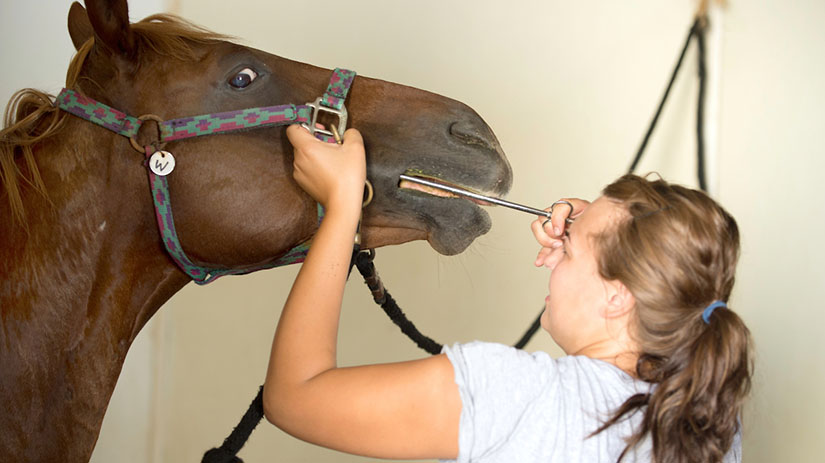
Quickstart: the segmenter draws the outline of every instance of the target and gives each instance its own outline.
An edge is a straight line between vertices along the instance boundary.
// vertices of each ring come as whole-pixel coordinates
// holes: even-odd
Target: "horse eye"
[[[236,74],[229,80],[229,84],[235,88],[242,89],[246,87],[254,81],[258,76],[256,72],[250,68],[244,68]]]

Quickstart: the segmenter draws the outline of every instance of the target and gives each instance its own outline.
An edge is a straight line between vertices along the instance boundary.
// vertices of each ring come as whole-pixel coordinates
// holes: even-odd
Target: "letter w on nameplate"
[[[149,158],[149,169],[155,174],[161,176],[165,176],[171,173],[175,167],[175,160],[173,155],[167,151],[157,151]]]

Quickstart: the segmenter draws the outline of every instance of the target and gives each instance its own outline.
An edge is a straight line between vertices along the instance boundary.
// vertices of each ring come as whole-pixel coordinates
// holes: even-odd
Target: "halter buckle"
[[[306,128],[311,134],[319,133],[329,137],[333,137],[333,132],[323,129],[317,128],[316,124],[318,120],[319,112],[327,112],[338,116],[339,121],[337,125],[338,132],[343,134],[346,128],[347,118],[347,111],[345,106],[341,104],[341,110],[323,105],[322,102],[323,97],[319,97],[313,102],[306,103],[312,110],[311,120],[307,123],[301,123],[302,127]]]

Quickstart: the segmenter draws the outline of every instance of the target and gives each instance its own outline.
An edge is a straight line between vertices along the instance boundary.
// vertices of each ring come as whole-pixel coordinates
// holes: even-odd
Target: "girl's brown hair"
[[[631,332],[640,349],[636,372],[640,379],[655,384],[651,391],[631,396],[596,433],[638,412],[643,414],[641,425],[631,437],[619,459],[649,435],[652,441],[654,462],[720,462],[730,448],[740,425],[741,408],[751,386],[752,365],[750,332],[738,315],[725,306],[715,309],[705,323],[703,310],[715,300],[728,301],[732,289],[739,252],[739,232],[735,220],[705,193],[659,180],[652,181],[633,175],[626,175],[603,189],[603,195],[619,204],[628,213],[612,227],[596,237],[599,272],[604,279],[621,281],[635,297],[636,302]]]

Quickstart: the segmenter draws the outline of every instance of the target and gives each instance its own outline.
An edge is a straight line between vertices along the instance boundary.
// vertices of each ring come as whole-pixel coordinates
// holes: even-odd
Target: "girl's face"
[[[568,229],[568,233],[563,240],[563,246],[557,249],[548,257],[546,265],[551,269],[549,284],[549,294],[546,298],[544,312],[541,318],[542,327],[549,332],[556,343],[569,355],[574,355],[592,346],[600,340],[604,331],[605,320],[603,316],[607,307],[608,294],[605,280],[598,274],[597,259],[592,236],[606,229],[622,212],[617,204],[601,196],[586,208],[583,212]]]

